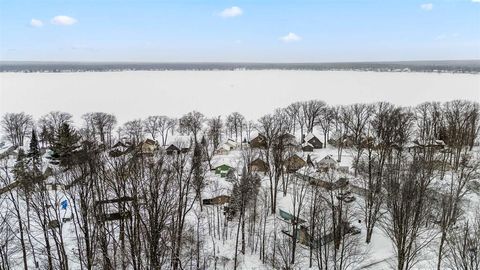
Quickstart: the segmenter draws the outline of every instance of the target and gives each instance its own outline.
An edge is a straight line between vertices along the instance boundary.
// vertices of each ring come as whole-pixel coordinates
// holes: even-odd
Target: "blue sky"
[[[71,61],[115,61],[188,62],[192,61],[257,62],[310,62],[471,59],[480,59],[480,0],[445,0],[441,1],[387,0],[294,0],[156,0],[0,0],[0,60]]]

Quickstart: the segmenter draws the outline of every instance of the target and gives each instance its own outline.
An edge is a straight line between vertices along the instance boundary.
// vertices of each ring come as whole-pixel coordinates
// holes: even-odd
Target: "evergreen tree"
[[[40,153],[38,139],[36,134],[35,129],[32,129],[32,133],[29,148],[28,157],[31,158],[32,163],[34,170],[38,169],[41,164],[41,155]]]
[[[16,162],[14,166],[12,171],[14,176],[15,181],[25,181],[28,175],[26,166],[25,161],[26,156],[24,151],[23,148],[19,148]]]
[[[55,141],[51,149],[54,153],[51,155],[52,163],[64,167],[69,167],[75,163],[75,152],[79,147],[78,143],[80,139],[76,132],[72,129],[68,123],[64,123],[59,130]]]
[[[42,125],[41,131],[39,135],[39,140],[42,146],[43,147],[44,147],[51,142],[51,135],[46,125]]]

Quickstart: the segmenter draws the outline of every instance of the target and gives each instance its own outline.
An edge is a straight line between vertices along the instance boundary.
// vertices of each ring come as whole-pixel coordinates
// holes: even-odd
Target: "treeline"
[[[362,194],[362,203],[358,204],[366,230],[364,242],[371,243],[374,229],[379,228],[390,238],[394,246],[397,269],[413,269],[427,246],[435,243],[438,270],[445,264],[456,269],[479,269],[480,259],[476,254],[480,236],[480,222],[471,219],[465,212],[464,200],[479,175],[478,156],[472,155],[472,149],[477,145],[480,128],[480,105],[475,102],[457,100],[445,103],[429,102],[413,107],[402,107],[384,102],[331,107],[322,101],[313,100],[294,103],[252,122],[236,111],[228,116],[207,118],[200,112],[192,111],[177,119],[160,115],[129,121],[118,127],[115,115],[99,112],[82,115],[83,123],[76,127],[69,112],[51,112],[36,121],[26,113],[7,113],[1,119],[2,135],[17,151],[15,164],[3,157],[0,184],[0,262],[1,269],[14,269],[20,260],[26,270],[33,265],[46,269],[216,269],[229,264],[236,268],[246,253],[256,254],[260,260],[276,269],[295,269],[300,264],[321,269],[348,269],[366,259],[367,254],[361,249],[359,237],[351,234],[356,215],[354,205],[344,202],[345,190],[323,187],[306,176],[341,187],[339,172],[320,170],[313,164],[294,172],[287,169],[291,166],[289,159],[297,150],[290,148],[287,134],[300,134],[300,139],[309,133],[322,134],[324,145],[337,148],[339,162],[346,151],[353,157],[351,175]],[[202,193],[219,188],[207,178],[215,151],[228,137],[239,143],[241,154],[236,173],[229,179],[233,184],[227,212],[219,206],[203,207]],[[162,150],[146,153],[143,147],[148,137],[163,146],[179,135],[188,136],[189,140],[176,143],[189,151],[171,156]],[[278,196],[291,196],[292,222],[284,228],[290,235],[278,234],[280,228],[274,216],[278,211]],[[230,241],[234,242],[233,263],[216,253]],[[259,157],[268,165],[264,175],[253,172],[248,164]],[[265,146],[254,150],[246,144],[258,133],[265,137]],[[110,151],[120,140],[127,149],[123,155],[110,155]],[[306,244],[309,252],[299,258],[298,243]],[[64,217],[65,210],[58,206],[66,199],[71,216]],[[269,184],[262,184],[262,177]]]

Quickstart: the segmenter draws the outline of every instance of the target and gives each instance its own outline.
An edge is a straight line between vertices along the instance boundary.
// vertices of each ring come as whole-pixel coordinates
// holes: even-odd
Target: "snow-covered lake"
[[[0,113],[25,111],[37,117],[53,110],[70,111],[78,121],[83,113],[93,111],[102,111],[116,114],[120,123],[154,114],[178,116],[192,110],[197,110],[208,116],[225,115],[234,111],[239,111],[251,120],[298,100],[321,99],[330,104],[345,104],[361,102],[387,101],[401,105],[414,105],[427,101],[445,101],[456,99],[480,100],[480,75],[467,74],[371,72],[341,71],[301,71],[262,70],[258,71],[138,71],[106,72],[56,73],[0,73]]]

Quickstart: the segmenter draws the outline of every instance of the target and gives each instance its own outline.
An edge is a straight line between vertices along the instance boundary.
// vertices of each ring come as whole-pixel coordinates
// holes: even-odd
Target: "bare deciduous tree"
[[[33,121],[31,116],[22,112],[20,113],[6,113],[2,118],[1,123],[3,134],[10,143],[14,146],[23,146],[25,138],[27,137],[33,126]]]
[[[179,128],[182,133],[186,133],[187,134],[191,133],[193,136],[195,141],[197,142],[197,135],[199,131],[201,131],[205,118],[203,114],[199,112],[195,111],[192,111],[183,116],[179,119]]]

